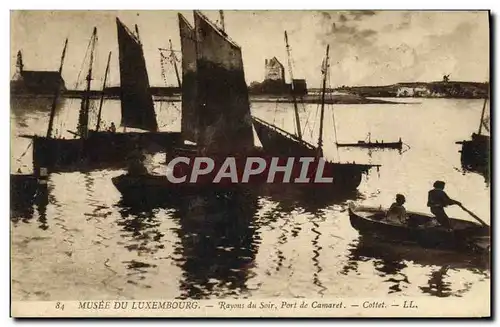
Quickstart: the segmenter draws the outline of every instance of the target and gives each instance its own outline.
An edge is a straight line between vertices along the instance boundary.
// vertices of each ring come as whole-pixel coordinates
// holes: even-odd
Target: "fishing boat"
[[[86,87],[83,93],[78,121],[77,131],[68,131],[75,137],[71,139],[55,137],[53,132],[56,102],[59,95],[59,89],[55,94],[46,136],[30,135],[20,135],[33,140],[33,163],[35,174],[42,168],[48,168],[50,172],[72,170],[86,168],[93,168],[117,164],[121,166],[131,153],[139,149],[157,151],[167,149],[180,141],[180,132],[159,132],[152,96],[150,92],[148,77],[141,43],[138,38],[117,18],[120,70],[121,125],[125,129],[122,133],[114,130],[102,130],[102,121],[101,117],[104,98],[104,90],[109,69],[111,53],[109,55],[100,100],[97,121],[95,129],[89,128],[90,101],[92,73],[98,30],[94,28],[89,44],[90,54],[89,65],[86,80]],[[61,58],[59,73],[62,71],[67,45],[66,40]],[[128,128],[142,129],[140,131],[124,131]]]
[[[194,27],[180,14],[178,14],[182,57],[182,110],[181,131],[183,144],[177,147],[167,154],[167,159],[181,155],[226,156],[245,157],[257,154],[259,150],[254,143],[249,97],[244,75],[241,47],[229,38],[226,32],[213,23],[199,11],[194,11]],[[190,183],[172,184],[165,175],[150,174],[140,169],[129,169],[127,173],[111,179],[124,198],[146,197],[148,201],[167,198],[171,195],[178,196],[187,192],[201,193],[205,190],[213,193],[217,186],[216,184],[199,185]]]
[[[484,238],[490,236],[490,230],[489,226],[469,221],[454,218],[450,218],[451,223],[453,228],[453,232],[449,232],[444,228],[440,226],[435,226],[428,224],[436,218],[424,213],[412,212],[408,212],[408,223],[405,225],[393,223],[385,220],[387,210],[381,208],[361,206],[356,206],[351,202],[348,208],[351,226],[363,235],[375,236],[383,240],[417,244],[423,247],[434,248],[439,248],[453,250],[474,249],[476,250],[480,248],[477,244],[484,243]],[[426,227],[430,225],[434,227]]]
[[[477,133],[472,133],[471,138],[472,139],[455,142],[463,146],[460,151],[461,155],[461,161],[463,168],[467,170],[476,171],[487,174],[489,172],[490,152],[490,135],[485,135],[483,132],[483,128],[489,133],[489,128],[488,123],[489,119],[485,117],[485,112],[488,100],[487,96],[484,100],[478,131]]]
[[[371,135],[369,132],[368,137],[368,141],[364,140],[360,140],[356,143],[340,143],[336,142],[336,146],[339,147],[347,147],[372,148],[393,149],[397,149],[401,150],[402,148],[403,143],[401,138],[396,142],[390,142],[378,141],[378,140],[374,142],[371,141]]]
[[[302,132],[297,103],[294,90],[290,50],[287,33],[285,30],[285,42],[288,55],[288,62],[290,77],[292,80],[292,94],[294,109],[296,128],[296,135],[289,132],[254,116],[252,118],[256,133],[262,144],[265,153],[277,156],[287,156],[312,157],[323,158],[323,132],[325,105],[326,86],[329,57],[329,45],[327,45],[326,51],[326,55],[322,71],[323,76],[322,85],[320,120],[318,144],[316,146],[303,139]],[[325,167],[329,172],[329,176],[333,177],[333,182],[328,186],[344,190],[351,189],[355,189],[360,185],[363,173],[368,173],[369,170],[380,165],[368,164],[346,163],[326,161]]]

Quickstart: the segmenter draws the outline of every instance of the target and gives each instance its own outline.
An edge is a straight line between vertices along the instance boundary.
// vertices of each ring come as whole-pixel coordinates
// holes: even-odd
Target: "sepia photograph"
[[[448,317],[491,318],[491,201],[490,42],[492,13],[487,10],[91,10],[11,10],[10,15],[10,291],[11,317]]]

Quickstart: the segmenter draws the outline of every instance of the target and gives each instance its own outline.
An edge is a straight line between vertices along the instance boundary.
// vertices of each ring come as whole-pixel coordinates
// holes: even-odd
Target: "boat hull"
[[[252,117],[256,132],[262,144],[265,154],[270,155],[284,157],[316,157],[319,151],[312,145],[286,132],[255,117]],[[370,165],[351,163],[339,163],[326,161],[325,164],[325,171],[329,171],[327,175],[333,178],[333,183],[329,184],[331,188],[336,188],[342,190],[354,190],[359,186],[362,180],[362,175],[378,165]]]
[[[462,145],[461,151],[461,162],[463,167],[468,170],[481,171],[485,172],[489,171],[490,153],[490,138],[489,136],[473,134],[471,140],[462,141],[457,143]]]
[[[375,148],[396,149],[402,149],[402,142],[398,142],[374,143],[359,142],[357,143],[337,143],[336,145],[339,147],[350,147],[369,148]]]
[[[108,167],[125,167],[127,158],[134,152],[139,149],[148,152],[154,152],[167,150],[180,145],[182,141],[180,133],[168,132],[138,133],[140,132],[115,133],[107,132],[98,132],[90,131],[87,139],[58,139],[35,136],[31,137],[33,140],[33,166],[36,173],[41,168],[47,168],[51,172],[101,168]]]
[[[221,185],[217,184],[193,184],[189,183],[173,184],[164,176],[147,174],[143,175],[136,175],[124,174],[112,178],[112,183],[121,194],[123,202],[145,207],[156,206],[166,204],[172,204],[182,200],[184,197],[193,195],[202,196],[204,195],[209,196],[222,197],[237,190],[244,189],[252,189],[253,186],[246,184]]]
[[[351,198],[355,195],[353,187],[344,187],[347,183],[346,179],[342,187],[336,187],[340,184],[299,184],[267,183],[263,180],[251,183],[212,183],[208,182],[196,183],[183,183],[175,184],[170,182],[166,176],[158,175],[152,175],[147,173],[141,174],[134,174],[126,173],[112,178],[112,182],[121,195],[124,201],[130,203],[137,203],[143,205],[155,205],[174,202],[185,196],[211,194],[217,194],[221,196],[236,189],[242,189],[250,190],[257,195],[275,197],[281,195],[285,197],[306,200],[312,203],[317,202],[338,201]],[[354,184],[359,184],[359,180],[356,179],[349,181]],[[351,178],[353,174],[345,174]]]
[[[351,206],[349,209],[349,214],[351,226],[363,235],[373,236],[388,241],[394,241],[400,243],[414,243],[426,248],[435,248],[453,250],[475,249],[473,244],[475,240],[489,235],[490,231],[488,227],[484,227],[476,223],[453,218],[451,220],[454,231],[449,232],[441,226],[433,227],[425,227],[425,224],[435,219],[433,216],[420,213],[408,212],[409,217],[409,221],[407,225],[400,225],[392,224],[384,220],[385,215],[385,211],[380,209],[363,207],[355,208]]]

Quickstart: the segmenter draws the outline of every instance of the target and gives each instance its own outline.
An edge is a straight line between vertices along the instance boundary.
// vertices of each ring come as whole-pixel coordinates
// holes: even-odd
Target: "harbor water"
[[[32,206],[10,211],[12,300],[161,299],[187,298],[200,299],[226,298],[319,297],[329,298],[394,296],[459,297],[474,299],[487,293],[490,286],[490,266],[486,259],[460,253],[424,249],[409,245],[375,243],[362,237],[350,225],[347,207],[349,201],[359,204],[389,207],[398,192],[406,195],[406,209],[427,213],[427,194],[435,180],[445,180],[447,193],[485,221],[490,223],[490,185],[484,176],[461,169],[458,141],[466,139],[478,129],[483,100],[449,99],[391,99],[399,104],[336,105],[325,108],[324,155],[330,160],[383,165],[365,175],[356,193],[317,199],[294,193],[237,195],[229,199],[186,198],[177,205],[147,208],[125,206],[111,181],[112,177],[122,174],[123,170],[106,170],[51,174],[48,181],[48,198],[44,201],[35,201]],[[30,173],[32,160],[30,140],[18,137],[19,133],[45,135],[49,116],[51,99],[11,99],[11,173]],[[289,131],[294,132],[293,104],[252,103],[252,114]],[[67,130],[76,130],[79,104],[78,99],[61,99],[54,125],[58,135],[68,138],[73,137]],[[180,131],[180,103],[155,102],[160,130]],[[346,143],[366,139],[369,132],[373,141],[397,141],[400,137],[405,144],[402,151],[336,148],[335,141]],[[309,104],[300,108],[304,137],[315,145],[318,135],[318,105]],[[105,126],[113,122],[118,126],[120,121],[120,100],[107,100],[102,108]],[[446,209],[450,216],[473,221],[472,217],[455,205]],[[160,170],[164,157],[160,154],[151,159],[153,169]],[[89,126],[95,126],[95,116]]]

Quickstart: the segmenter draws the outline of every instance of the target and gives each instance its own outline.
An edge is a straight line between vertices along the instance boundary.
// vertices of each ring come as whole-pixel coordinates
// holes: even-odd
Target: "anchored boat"
[[[109,68],[111,53],[109,54],[99,107],[97,122],[95,129],[89,128],[90,99],[93,64],[97,38],[97,29],[94,28],[89,44],[90,54],[89,65],[86,80],[86,86],[82,99],[79,114],[77,131],[69,131],[75,138],[67,139],[53,136],[53,131],[56,102],[59,95],[59,89],[55,94],[46,136],[26,135],[21,136],[33,139],[33,162],[35,174],[42,168],[48,168],[49,172],[75,170],[113,165],[122,165],[131,152],[141,149],[156,151],[166,149],[175,145],[180,141],[180,133],[174,132],[159,132],[152,97],[150,91],[148,77],[141,43],[137,37],[117,18],[120,70],[121,126],[144,130],[140,131],[119,132],[115,130],[102,130],[101,116],[104,98],[104,90]],[[61,59],[59,74],[62,71],[67,45],[66,40]]]
[[[371,135],[369,132],[368,137],[368,141],[364,140],[361,140],[356,143],[340,143],[336,142],[336,146],[339,147],[349,147],[370,148],[393,149],[397,149],[402,150],[402,147],[403,143],[401,138],[396,142],[389,142],[379,141],[377,140],[374,142],[371,141]]]
[[[254,145],[254,141],[247,86],[244,76],[241,48],[227,36],[226,32],[211,22],[200,11],[194,11],[194,28],[180,13],[179,18],[182,58],[182,111],[181,132],[183,144],[177,147],[167,154],[167,159],[182,155],[224,156],[245,157],[258,154],[260,150]],[[165,175],[154,175],[140,169],[129,169],[128,173],[111,179],[124,198],[145,198],[149,202],[154,198],[163,200],[172,195],[178,196],[187,192],[200,193],[203,189],[213,193],[218,185],[214,184],[202,185],[188,183],[184,184],[172,184]],[[221,186],[225,190],[229,190],[228,186]],[[185,140],[191,143],[184,144]]]
[[[302,132],[298,110],[297,101],[292,83],[292,94],[294,105],[295,121],[297,134],[295,135],[254,116],[252,118],[256,132],[262,144],[265,153],[272,155],[281,156],[323,157],[323,132],[325,105],[326,85],[329,63],[329,44],[326,49],[326,56],[322,71],[323,77],[323,81],[321,101],[321,110],[318,145],[313,145],[302,138]],[[344,190],[357,188],[361,182],[363,173],[367,173],[372,168],[381,166],[379,165],[335,162],[327,161],[325,166],[330,172],[334,182],[329,186]],[[293,82],[290,50],[287,33],[285,31],[285,40],[288,56],[288,62],[290,74]]]
[[[485,117],[485,111],[487,106],[488,98],[485,98],[484,101],[479,125],[478,132],[471,135],[471,139],[457,142],[455,143],[462,145],[461,151],[461,162],[464,169],[472,171],[476,171],[489,176],[490,150],[490,135],[485,135],[483,132],[483,128],[489,133],[489,117]]]

